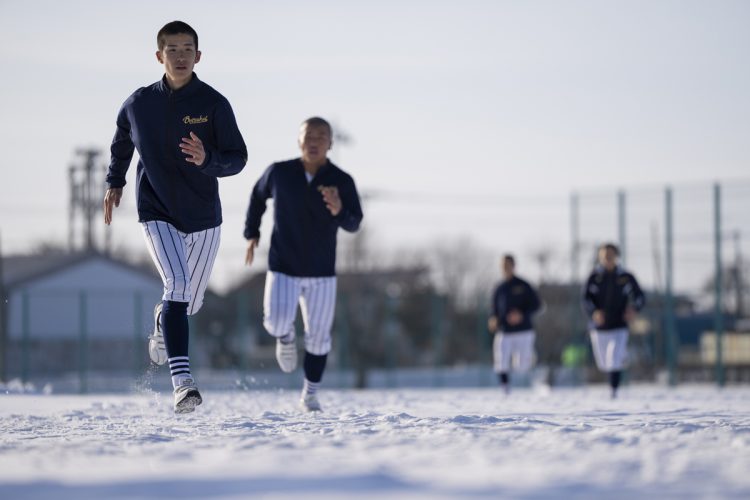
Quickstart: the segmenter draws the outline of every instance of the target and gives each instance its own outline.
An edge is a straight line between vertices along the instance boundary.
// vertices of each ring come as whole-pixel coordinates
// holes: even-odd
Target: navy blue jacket
[[[600,326],[590,325],[599,330],[610,330],[628,327],[623,317],[626,309],[629,304],[638,312],[645,304],[645,297],[634,276],[618,266],[611,272],[607,272],[603,266],[597,266],[588,279],[583,291],[583,307],[590,320],[595,310],[604,310],[604,324]]]
[[[363,215],[358,194],[352,177],[330,162],[320,168],[310,183],[308,183],[301,158],[291,160],[275,163],[269,166],[253,188],[247,213],[244,234],[245,239],[261,238],[259,230],[267,199],[274,198],[274,221],[268,262],[270,270],[298,277],[322,277],[335,275],[336,243],[338,227],[353,233],[359,228]],[[335,218],[326,207],[318,186],[337,187],[342,204],[341,211]]]
[[[137,90],[122,105],[117,118],[117,129],[111,145],[111,159],[107,179],[110,188],[121,188],[127,183],[125,178],[135,148],[140,156],[136,177],[136,196],[139,221],[166,221],[182,232],[190,233],[215,227],[223,223],[217,178],[236,174],[242,170],[247,160],[247,150],[229,102],[220,94],[193,74],[192,81],[174,92],[165,79]],[[200,138],[206,151],[206,159],[201,167],[187,161],[179,146],[183,137],[189,137],[191,130]]]
[[[539,310],[541,304],[538,295],[528,282],[514,275],[510,280],[506,280],[500,283],[496,288],[493,296],[492,307],[494,316],[498,319],[500,330],[504,333],[512,333],[530,330],[533,328],[531,320],[533,314]],[[515,325],[508,324],[507,319],[507,314],[514,309],[518,310],[522,314],[523,318],[519,324]]]

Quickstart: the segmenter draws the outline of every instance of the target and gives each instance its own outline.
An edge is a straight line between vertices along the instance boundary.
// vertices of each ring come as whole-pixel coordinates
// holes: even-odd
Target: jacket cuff
[[[212,151],[206,148],[205,153],[206,155],[202,164],[203,165],[198,166],[199,170],[203,170],[207,168],[210,165],[212,157]]]

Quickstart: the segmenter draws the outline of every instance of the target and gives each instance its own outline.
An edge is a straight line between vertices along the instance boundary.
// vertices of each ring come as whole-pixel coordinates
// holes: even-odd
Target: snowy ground
[[[609,400],[605,386],[561,389],[519,389],[507,398],[495,388],[465,389],[329,390],[321,393],[324,414],[301,414],[296,407],[296,390],[205,391],[205,402],[194,415],[173,416],[170,393],[147,393],[82,396],[33,394],[0,394],[0,499],[248,498],[554,498],[750,498],[750,386],[719,389],[708,386],[669,388],[633,385],[625,388],[619,400]]]

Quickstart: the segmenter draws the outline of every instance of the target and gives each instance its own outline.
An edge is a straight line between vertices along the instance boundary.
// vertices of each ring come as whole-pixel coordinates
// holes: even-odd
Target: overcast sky
[[[220,181],[225,217],[219,282],[237,274],[244,245],[242,227],[249,190],[269,163],[295,156],[298,123],[312,114],[327,117],[353,140],[334,146],[333,159],[354,177],[361,192],[374,196],[365,204],[367,233],[382,248],[412,247],[439,240],[470,240],[498,251],[527,249],[544,244],[568,246],[568,200],[571,190],[614,191],[619,188],[748,179],[750,149],[750,1],[407,1],[132,1],[125,2],[0,0],[0,133],[3,180],[0,184],[1,237],[4,252],[24,251],[43,241],[67,242],[68,166],[76,161],[75,148],[88,145],[107,151],[119,105],[137,88],[158,80],[163,72],[155,57],[155,34],[168,20],[183,19],[198,31],[203,58],[195,71],[230,100],[249,149],[249,163],[240,175]],[[126,190],[126,205],[114,213],[114,245],[143,249],[131,191]],[[615,236],[613,220],[600,236]],[[127,179],[134,180],[135,160]]]

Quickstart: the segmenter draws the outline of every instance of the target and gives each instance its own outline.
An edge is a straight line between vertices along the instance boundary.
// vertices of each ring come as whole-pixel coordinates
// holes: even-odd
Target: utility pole
[[[95,251],[94,224],[94,219],[101,200],[101,181],[100,176],[104,169],[103,167],[97,168],[96,163],[102,151],[92,148],[80,148],[76,150],[76,155],[83,158],[82,164],[69,166],[70,197],[68,243],[69,251],[75,250],[76,242],[76,226],[80,227],[84,249],[89,252]],[[106,234],[107,247],[110,239]]]

